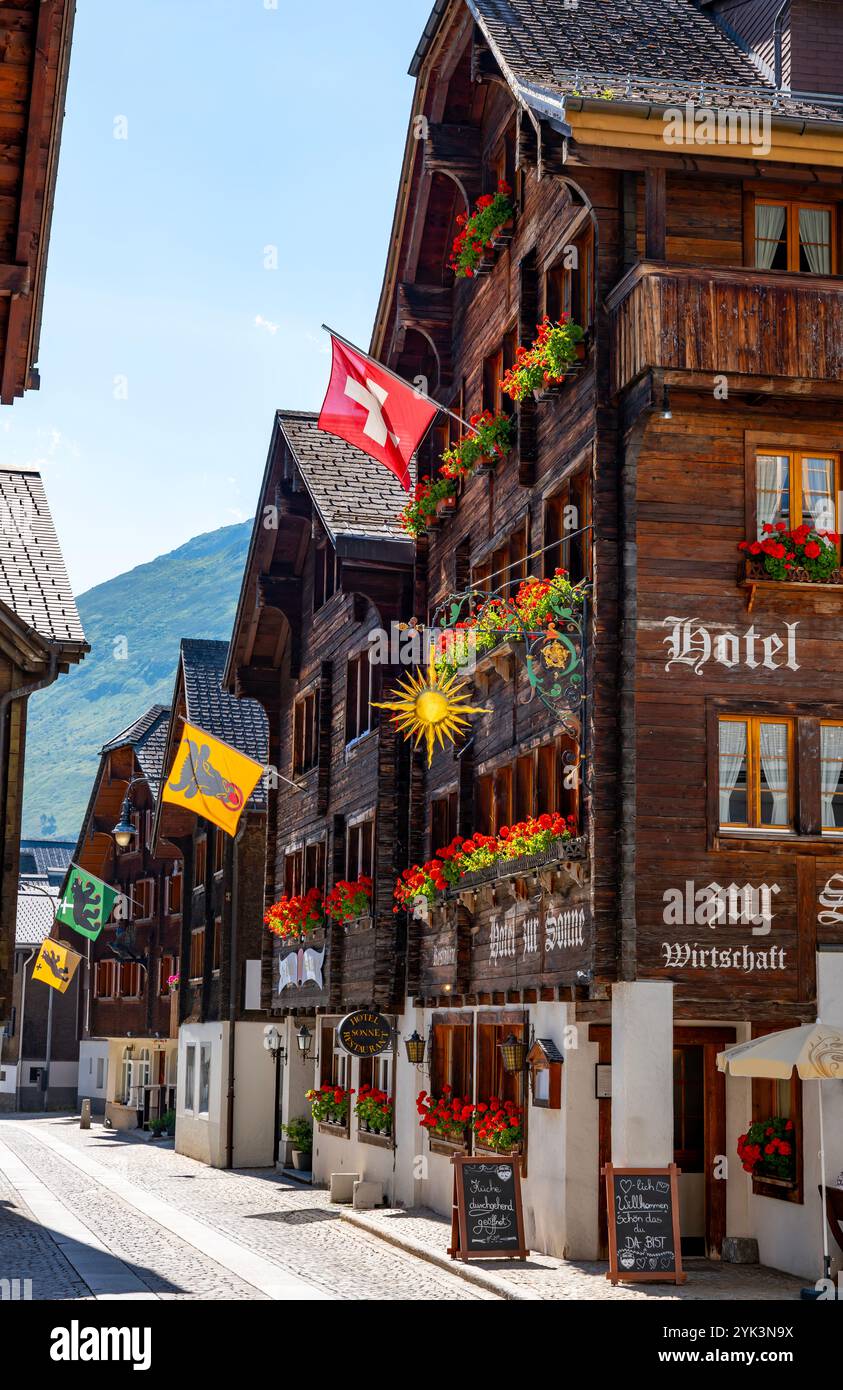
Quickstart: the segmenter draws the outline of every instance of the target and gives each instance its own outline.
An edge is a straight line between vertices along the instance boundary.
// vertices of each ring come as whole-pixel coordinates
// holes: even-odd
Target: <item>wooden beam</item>
[[[26,294],[30,291],[31,283],[31,270],[29,265],[0,264],[0,294]]]
[[[663,261],[666,254],[666,173],[664,169],[651,168],[645,171],[645,256],[650,260]]]

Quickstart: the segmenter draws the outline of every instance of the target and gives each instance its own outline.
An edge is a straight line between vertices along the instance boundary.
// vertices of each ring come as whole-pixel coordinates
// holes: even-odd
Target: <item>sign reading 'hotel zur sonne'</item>
[[[364,1058],[374,1057],[390,1050],[393,1044],[393,1029],[388,1019],[376,1012],[365,1010],[357,1010],[343,1017],[337,1027],[337,1038],[345,1052],[355,1057]]]

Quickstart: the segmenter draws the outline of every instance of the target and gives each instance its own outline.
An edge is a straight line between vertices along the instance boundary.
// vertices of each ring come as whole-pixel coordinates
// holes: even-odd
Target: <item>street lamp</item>
[[[296,1033],[296,1041],[300,1056],[304,1062],[311,1059],[310,1045],[313,1039],[313,1034],[308,1028],[304,1022]]]
[[[277,1061],[278,1059],[285,1060],[285,1052],[282,1035],[279,1030],[273,1023],[265,1027],[264,1032],[263,1046],[269,1052],[273,1053],[273,1060]]]
[[[416,1028],[414,1032],[405,1039],[405,1046],[408,1062],[412,1065],[419,1067],[424,1065],[426,1046],[426,1040],[419,1034]]]
[[[118,847],[124,849],[128,847],[137,834],[136,828],[131,818],[134,810],[131,794],[132,787],[141,781],[151,787],[148,777],[138,775],[134,777],[128,782],[124,799],[121,807],[120,818],[111,833]]]

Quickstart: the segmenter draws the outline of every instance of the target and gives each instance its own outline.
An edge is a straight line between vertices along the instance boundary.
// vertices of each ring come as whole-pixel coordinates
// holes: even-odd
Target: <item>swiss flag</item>
[[[331,378],[318,421],[321,430],[344,439],[378,461],[395,474],[405,489],[410,490],[410,461],[439,408],[364,354],[351,348],[332,334],[332,365]]]

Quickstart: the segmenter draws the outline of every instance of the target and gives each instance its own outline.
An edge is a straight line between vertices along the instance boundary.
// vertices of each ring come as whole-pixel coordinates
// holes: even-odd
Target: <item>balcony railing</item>
[[[621,391],[647,369],[837,383],[843,378],[843,278],[739,268],[679,266],[643,261],[635,265],[606,298],[612,324],[612,390]]]

